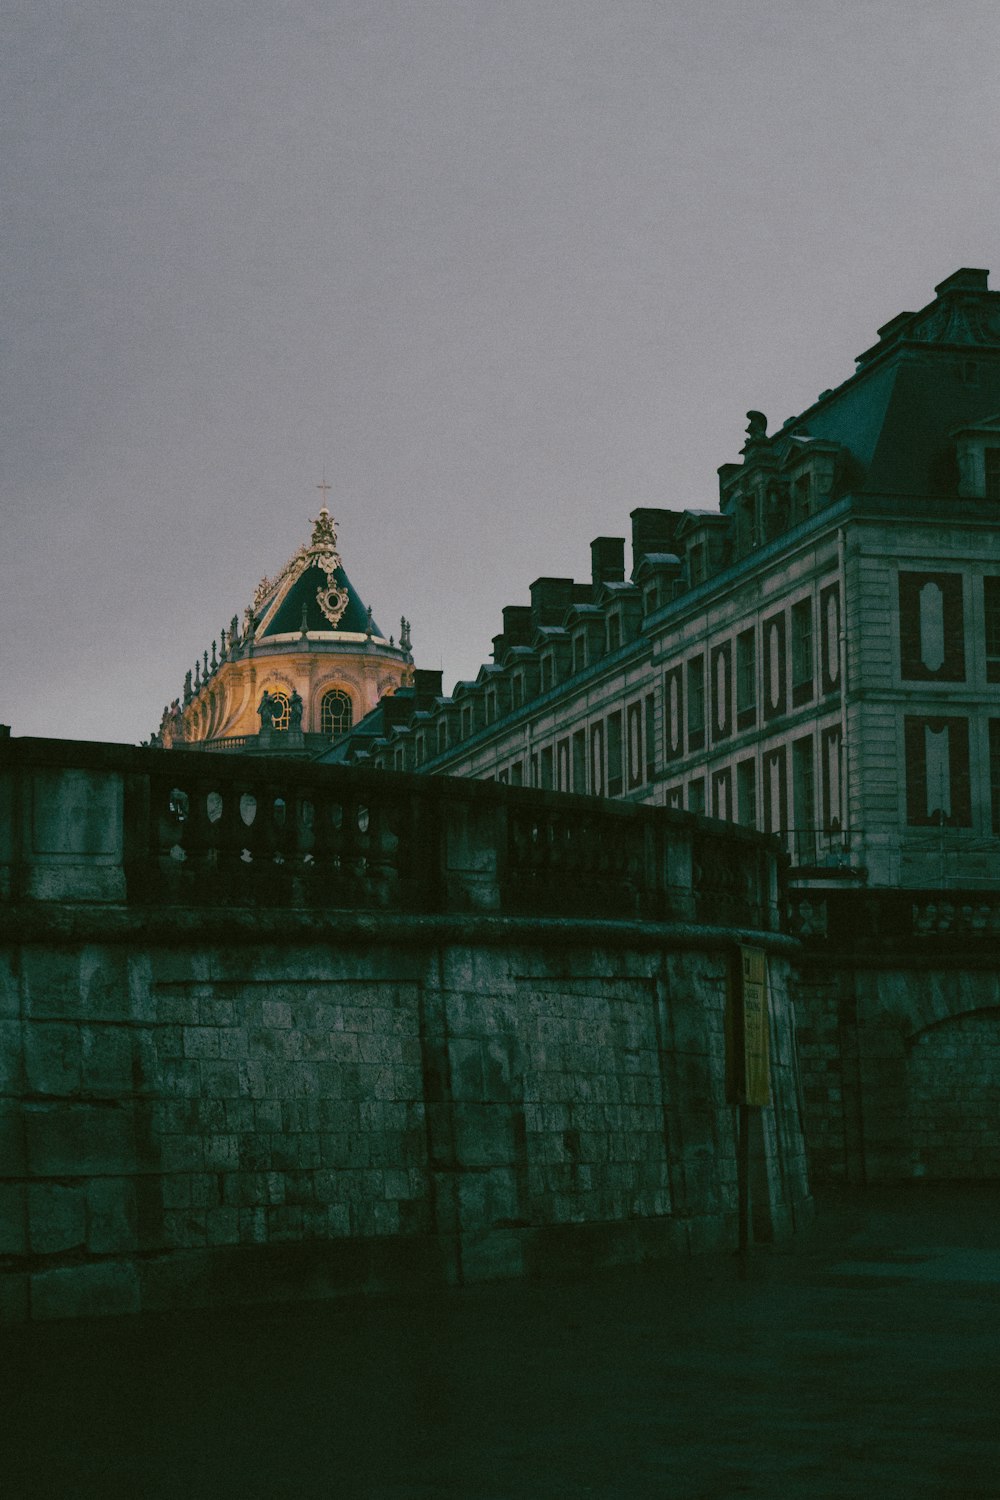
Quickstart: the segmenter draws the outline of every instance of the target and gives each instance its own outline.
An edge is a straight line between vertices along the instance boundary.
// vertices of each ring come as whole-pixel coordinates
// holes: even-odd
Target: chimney
[[[675,553],[677,549],[674,541],[677,528],[683,518],[683,512],[674,512],[662,509],[639,508],[631,512],[632,532],[633,576],[644,555],[655,553]]]
[[[429,709],[434,699],[441,696],[443,691],[442,684],[443,670],[416,669],[414,673],[414,694],[416,708],[422,710]]]
[[[533,627],[561,624],[563,617],[574,604],[574,580],[567,578],[542,577],[536,580],[530,585],[531,606],[531,619]]]
[[[593,589],[595,593],[601,585],[611,582],[623,582],[625,574],[624,559],[625,538],[609,537],[597,537],[591,543],[591,564]]]

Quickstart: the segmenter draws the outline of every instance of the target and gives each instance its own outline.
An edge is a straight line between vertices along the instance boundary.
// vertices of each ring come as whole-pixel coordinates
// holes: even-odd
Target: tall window
[[[702,654],[687,662],[687,714],[688,746],[689,752],[703,748],[705,742],[704,725],[704,679],[705,659]]]
[[[1000,448],[994,447],[987,447],[984,452],[985,482],[985,493],[987,498],[1000,499]]]
[[[808,598],[793,604],[791,612],[792,662],[792,693],[793,705],[798,706],[812,698],[813,694],[813,646],[812,601]]]
[[[325,694],[321,703],[321,733],[336,738],[346,733],[351,727],[353,720],[353,710],[351,700],[347,693],[339,689],[332,689]]]
[[[752,627],[739,633],[736,640],[737,708],[737,729],[744,729],[754,724],[756,710],[756,670],[755,631]]]
[[[984,578],[984,596],[986,667],[987,682],[1000,682],[1000,576]]]

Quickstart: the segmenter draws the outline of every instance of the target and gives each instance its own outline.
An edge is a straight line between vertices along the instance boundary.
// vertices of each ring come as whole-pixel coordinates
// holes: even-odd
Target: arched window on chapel
[[[289,729],[290,713],[290,704],[288,694],[282,690],[278,690],[271,693],[272,711],[271,727],[277,731],[285,731]]]
[[[332,689],[325,694],[321,703],[321,733],[336,738],[344,734],[350,729],[353,719],[353,712],[351,700],[347,693],[338,689]]]

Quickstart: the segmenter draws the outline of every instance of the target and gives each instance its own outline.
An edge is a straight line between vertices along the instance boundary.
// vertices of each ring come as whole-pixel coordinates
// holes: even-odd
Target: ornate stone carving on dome
[[[317,591],[316,597],[320,608],[324,615],[331,624],[336,627],[346,611],[349,601],[349,597],[346,590],[340,588],[336,583],[332,573],[328,573],[328,586]]]

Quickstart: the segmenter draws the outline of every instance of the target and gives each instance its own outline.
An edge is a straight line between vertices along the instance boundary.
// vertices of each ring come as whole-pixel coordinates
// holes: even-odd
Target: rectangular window
[[[586,794],[587,790],[586,739],[586,730],[575,731],[572,738],[572,790],[578,794]]]
[[[567,791],[571,790],[570,771],[570,741],[568,737],[560,740],[557,746],[557,788],[561,791]]]
[[[1000,682],[1000,576],[985,577],[983,581],[984,597],[985,646],[986,664],[986,680],[991,683]]]
[[[1000,448],[994,447],[987,447],[984,451],[985,483],[985,497],[993,499],[1000,499]]]
[[[1000,719],[990,719],[989,724],[989,770],[991,794],[992,830],[994,834],[1000,834]]]
[[[687,739],[689,752],[703,748],[705,743],[704,716],[705,695],[704,690],[704,679],[705,659],[702,654],[687,662]]]
[[[607,795],[612,796],[621,796],[623,789],[622,762],[623,758],[622,731],[622,715],[620,711],[609,716],[607,720]]]
[[[959,573],[899,572],[900,668],[903,679],[925,681],[963,681],[965,677],[963,603],[963,579]]]
[[[729,768],[713,772],[712,781],[713,803],[713,813],[715,817],[727,821],[732,821],[734,813],[732,802],[731,772]]]
[[[523,673],[516,673],[512,679],[512,706],[516,709],[522,707],[524,702],[524,678]]]
[[[641,701],[637,701],[627,706],[627,767],[628,789],[633,790],[641,786],[643,779],[643,757],[644,747],[643,740],[642,707]]]
[[[732,654],[731,643],[727,641],[712,649],[711,655],[712,732],[714,741],[724,738],[731,734]]]
[[[590,784],[592,794],[596,796],[605,796],[605,771],[603,725],[598,723],[591,726],[591,768]]]
[[[554,778],[554,754],[552,745],[542,748],[540,755],[540,786],[544,789],[553,790]]]
[[[704,542],[692,544],[687,550],[688,572],[688,580],[692,587],[696,586],[704,581],[707,575],[706,546]]]
[[[509,770],[505,768],[497,773],[497,782],[503,784],[509,784]]]
[[[621,623],[619,615],[616,613],[608,617],[607,624],[607,648],[609,652],[617,651],[621,644]]]
[[[839,726],[834,726],[823,731],[821,738],[821,770],[823,817],[823,829],[828,832],[843,832],[845,825],[842,804],[842,745],[841,730]]]
[[[683,668],[677,667],[667,672],[664,677],[664,756],[667,761],[678,759],[683,753],[684,730],[683,711]]]
[[[700,814],[705,813],[705,777],[698,777],[689,781],[687,789],[687,807],[689,812]]]
[[[582,671],[586,664],[586,646],[584,634],[581,632],[574,636],[572,642],[572,669],[574,673]]]
[[[652,781],[655,777],[657,768],[656,751],[656,703],[655,694],[646,694],[644,719],[645,731],[645,747],[646,777],[647,781]]]
[[[737,763],[737,786],[738,816],[740,823],[750,827],[757,826],[756,762],[752,757]]]
[[[906,717],[904,721],[907,821],[910,826],[940,826],[971,827],[971,802],[968,719],[960,717]]]
[[[463,739],[469,737],[472,732],[472,710],[471,706],[462,707],[461,714],[461,727]]]
[[[737,731],[753,727],[756,719],[756,663],[755,630],[752,626],[738,634],[736,644],[736,662],[737,682],[736,689]]]
[[[538,754],[535,753],[530,756],[530,783],[532,787],[537,788],[540,786],[540,771]]]
[[[816,816],[815,801],[815,780],[813,758],[813,737],[808,735],[794,741],[792,746],[793,776],[794,826],[799,833],[810,834],[814,828]]]
[[[416,736],[415,747],[415,760],[417,765],[423,764],[426,759],[426,736],[422,733]]]
[[[800,706],[813,698],[814,689],[812,599],[804,599],[793,605],[791,610],[792,672],[792,706]]]
[[[764,720],[776,718],[786,713],[786,669],[785,616],[781,613],[770,617],[763,624],[764,686]]]
[[[541,657],[540,664],[540,692],[546,692],[551,688],[553,681],[553,663],[551,655],[546,654]]]
[[[443,721],[439,724],[437,732],[437,750],[438,754],[442,753],[447,749],[448,743],[448,734],[447,723]]]
[[[819,598],[820,620],[820,677],[823,695],[833,693],[839,685],[840,675],[840,610],[839,585],[833,584],[822,589]]]
[[[666,806],[671,809],[681,811],[683,806],[683,789],[680,787],[670,788],[666,793]]]
[[[515,786],[521,786],[523,783],[523,762],[519,761],[512,764],[510,768],[510,783]]]
[[[787,780],[785,747],[781,746],[765,753],[763,757],[764,827],[767,833],[782,833],[787,827]]]
[[[494,691],[489,691],[484,696],[484,711],[485,723],[489,725],[496,721],[496,695]]]

